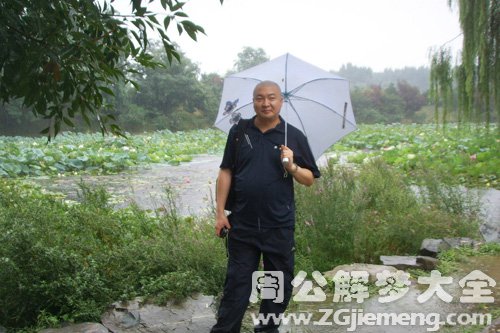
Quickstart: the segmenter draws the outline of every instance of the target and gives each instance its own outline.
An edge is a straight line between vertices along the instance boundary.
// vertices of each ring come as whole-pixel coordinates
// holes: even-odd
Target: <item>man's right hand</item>
[[[228,229],[228,231],[231,227],[231,226],[227,217],[224,212],[216,215],[215,232],[218,237],[221,237],[221,231],[224,227]]]

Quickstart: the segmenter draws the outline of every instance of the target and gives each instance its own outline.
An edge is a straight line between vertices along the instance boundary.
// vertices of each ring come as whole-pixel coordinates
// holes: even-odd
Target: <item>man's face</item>
[[[254,109],[256,113],[257,117],[268,120],[273,120],[278,117],[281,107],[283,103],[283,99],[279,88],[273,85],[263,85],[259,86],[255,89],[253,101]]]

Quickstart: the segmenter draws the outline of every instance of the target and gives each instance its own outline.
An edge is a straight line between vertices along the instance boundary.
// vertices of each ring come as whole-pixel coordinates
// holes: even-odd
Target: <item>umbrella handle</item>
[[[287,165],[289,162],[289,158],[288,157],[284,157],[282,160],[282,164]]]

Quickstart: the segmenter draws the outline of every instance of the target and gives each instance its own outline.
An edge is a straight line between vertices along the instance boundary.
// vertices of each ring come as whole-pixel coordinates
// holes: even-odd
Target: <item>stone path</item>
[[[326,300],[322,302],[291,302],[288,310],[288,314],[311,314],[311,320],[307,324],[303,321],[299,323],[292,321],[280,328],[280,333],[340,333],[347,332],[370,333],[425,333],[439,328],[438,332],[449,333],[475,332],[496,333],[500,330],[500,322],[492,318],[493,323],[488,330],[482,325],[473,330],[470,325],[460,326],[452,326],[443,324],[449,317],[455,320],[460,316],[468,320],[473,313],[479,312],[475,304],[466,304],[459,301],[462,291],[458,281],[473,269],[479,269],[496,281],[500,281],[500,261],[497,256],[472,257],[470,262],[464,265],[463,269],[453,275],[453,282],[442,286],[444,291],[454,298],[450,302],[444,301],[435,294],[423,303],[417,300],[430,286],[419,284],[412,278],[407,294],[396,301],[381,303],[378,294],[374,293],[360,303],[355,300],[348,302],[333,301],[333,293],[327,291]],[[168,332],[183,333],[208,333],[215,321],[215,299],[211,296],[197,295],[180,304],[172,303],[162,307],[149,304],[142,304],[139,298],[127,303],[116,303],[102,317],[101,323],[84,323],[57,329],[47,329],[38,333],[164,333]],[[354,264],[338,267],[348,271],[365,270],[377,273],[385,268],[375,265]],[[257,313],[257,308],[254,304],[249,309],[245,318],[242,333],[252,333],[251,313]],[[399,316],[394,325],[369,325],[365,323],[375,323],[373,316],[389,317]],[[488,305],[491,310],[500,308],[500,284],[491,289],[496,302]],[[322,274],[329,280],[334,271]]]

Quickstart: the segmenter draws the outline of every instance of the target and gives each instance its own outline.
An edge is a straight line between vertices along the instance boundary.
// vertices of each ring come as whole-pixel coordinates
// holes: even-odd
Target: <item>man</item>
[[[294,236],[295,210],[293,180],[309,187],[320,174],[304,134],[290,124],[285,132],[285,121],[279,115],[283,102],[283,98],[279,85],[271,81],[263,81],[256,85],[253,94],[254,118],[244,121],[244,137],[240,140],[236,140],[239,133],[238,125],[233,126],[229,133],[217,183],[215,232],[219,236],[224,228],[228,228],[228,264],[223,296],[219,307],[217,324],[212,328],[211,333],[238,333],[252,292],[252,274],[258,270],[261,254],[263,259],[264,271],[278,271],[283,272],[284,297],[282,302],[276,303],[271,299],[261,299],[260,311],[262,315],[273,314],[277,316],[285,312],[292,290],[291,282],[294,276]],[[235,199],[230,215],[226,216],[224,208],[232,181]],[[278,332],[279,323],[270,322],[266,325],[259,324],[255,328],[255,332]],[[288,146],[284,146],[286,133]],[[282,163],[284,158],[288,158],[288,163]],[[236,149],[233,145],[240,145]]]

